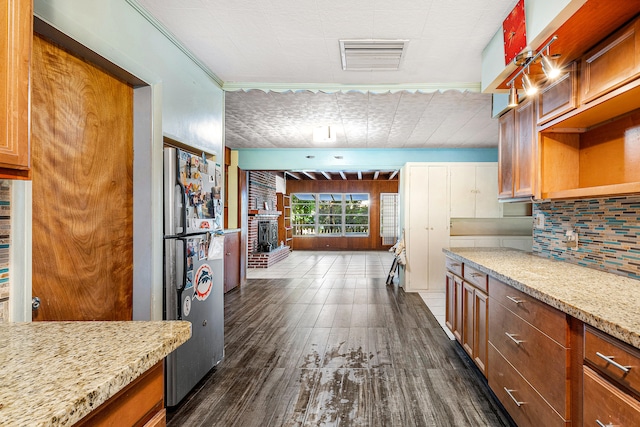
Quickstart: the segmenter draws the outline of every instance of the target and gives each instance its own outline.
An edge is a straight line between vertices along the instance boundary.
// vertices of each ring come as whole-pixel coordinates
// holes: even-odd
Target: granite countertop
[[[446,255],[470,265],[550,305],[635,347],[640,349],[640,281],[633,279],[564,262],[544,258],[531,253],[513,249],[501,248],[451,248],[442,250]]]
[[[78,421],[161,360],[172,351],[191,337],[191,323],[183,321],[125,321],[97,322],[58,322],[0,323],[0,425],[31,426],[68,426]]]

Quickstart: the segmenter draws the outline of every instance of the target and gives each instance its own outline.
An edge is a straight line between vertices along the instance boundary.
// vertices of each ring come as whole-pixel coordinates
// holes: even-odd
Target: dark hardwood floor
[[[247,285],[225,295],[225,359],[194,390],[179,406],[168,410],[168,426],[444,426],[510,426],[503,412],[489,394],[486,383],[456,342],[449,340],[418,294],[409,294],[395,286],[385,286],[385,279],[340,278],[323,280],[305,279],[250,279]]]

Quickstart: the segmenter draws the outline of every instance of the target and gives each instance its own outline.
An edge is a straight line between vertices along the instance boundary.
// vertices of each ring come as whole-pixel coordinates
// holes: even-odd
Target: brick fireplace
[[[277,212],[276,181],[276,176],[271,173],[262,171],[249,171],[248,200],[248,264],[248,268],[266,268],[288,257],[290,250],[289,246],[281,246],[278,240],[278,225],[277,221],[282,212]]]

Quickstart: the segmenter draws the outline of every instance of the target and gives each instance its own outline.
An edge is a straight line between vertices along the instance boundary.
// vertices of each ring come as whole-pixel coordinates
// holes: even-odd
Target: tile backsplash
[[[544,214],[544,227],[540,229],[533,227],[533,252],[543,257],[552,258],[633,278],[640,279],[640,196],[554,201],[533,203],[533,217],[540,213]],[[573,229],[578,235],[578,245],[576,249],[567,248],[565,232]]]
[[[9,271],[10,239],[11,224],[10,221],[11,206],[10,202],[11,186],[11,181],[7,180],[0,180],[0,322],[7,321],[9,316]]]

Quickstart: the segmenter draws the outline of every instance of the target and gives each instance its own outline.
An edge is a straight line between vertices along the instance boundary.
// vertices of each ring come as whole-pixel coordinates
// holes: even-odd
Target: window
[[[292,217],[294,236],[315,236],[319,235],[334,236],[367,236],[369,232],[369,195],[358,193],[298,193],[291,195],[292,209]]]

